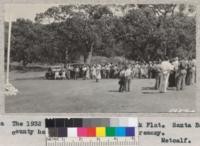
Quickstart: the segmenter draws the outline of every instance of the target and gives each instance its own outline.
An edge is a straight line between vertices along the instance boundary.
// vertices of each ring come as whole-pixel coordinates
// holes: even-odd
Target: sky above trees
[[[30,19],[32,21],[36,20],[35,19],[36,14],[45,12],[48,8],[55,7],[59,5],[60,4],[5,4],[5,21],[9,21],[9,17],[11,14],[13,18],[13,22],[14,21],[19,18]],[[121,12],[114,10],[116,8],[111,8],[112,11],[115,11],[116,15],[122,15],[122,12]],[[185,11],[188,11],[188,9],[185,9]],[[195,15],[195,13],[194,13],[190,15]],[[176,10],[178,11],[178,6]],[[186,5],[187,7],[190,5]]]

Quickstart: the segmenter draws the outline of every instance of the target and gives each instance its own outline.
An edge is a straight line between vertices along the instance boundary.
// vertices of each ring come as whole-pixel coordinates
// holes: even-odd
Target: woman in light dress
[[[88,65],[86,68],[86,80],[90,79],[90,67]]]
[[[101,78],[101,65],[97,65],[96,68],[96,82],[100,82],[99,81]]]
[[[94,64],[91,69],[91,78],[94,79],[96,78],[96,66]]]

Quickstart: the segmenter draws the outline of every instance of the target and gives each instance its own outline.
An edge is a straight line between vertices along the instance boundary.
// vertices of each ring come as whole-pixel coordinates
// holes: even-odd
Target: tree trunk
[[[64,62],[66,65],[69,61],[68,48],[66,48],[65,53],[65,62]]]
[[[90,49],[90,51],[87,58],[86,62],[87,64],[91,64],[91,61],[94,47],[94,43],[92,43]]]

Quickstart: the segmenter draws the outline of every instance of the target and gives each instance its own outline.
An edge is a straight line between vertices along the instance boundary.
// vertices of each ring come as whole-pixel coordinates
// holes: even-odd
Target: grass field
[[[131,88],[131,92],[127,92],[121,93],[118,92],[118,80],[114,79],[102,80],[98,83],[93,80],[84,80],[80,79],[75,81],[73,80],[45,80],[43,77],[45,72],[11,72],[11,83],[19,90],[19,94],[16,96],[10,96],[6,97],[5,102],[5,109],[7,113],[35,113],[39,112],[46,113],[84,113],[88,112],[95,113],[99,112],[114,113],[143,112],[147,113],[158,112],[168,112],[172,109],[181,109],[196,110],[195,100],[196,102],[195,93],[195,86],[187,86],[184,91],[178,91],[171,89],[166,93],[162,94],[157,91],[152,89],[155,81],[152,79],[136,79],[132,80]]]

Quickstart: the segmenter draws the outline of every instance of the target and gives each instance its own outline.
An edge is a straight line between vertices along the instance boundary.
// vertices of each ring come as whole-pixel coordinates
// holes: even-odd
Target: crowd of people
[[[119,92],[130,91],[131,80],[135,78],[142,79],[155,79],[155,89],[159,90],[162,93],[166,92],[168,87],[176,87],[177,90],[183,90],[185,85],[193,85],[196,81],[196,63],[195,59],[180,59],[177,57],[170,60],[166,57],[163,58],[156,61],[143,62],[145,61],[135,61],[127,63],[121,63],[117,64],[109,63],[102,64],[82,65],[67,65],[61,70],[55,73],[55,79],[66,79],[70,80],[71,79],[78,80],[76,79],[81,78],[84,80],[94,79],[97,82],[102,79],[119,79]]]
[[[184,89],[185,85],[192,85],[197,82],[196,81],[196,63],[195,59],[188,59],[183,58],[179,60],[178,57],[174,58],[170,60],[166,57],[165,57],[152,64],[148,64],[148,70],[145,74],[150,78],[155,78],[155,89],[160,91],[160,93],[164,93],[167,91],[168,87],[175,87],[178,91]],[[120,79],[119,83],[120,87],[119,88],[119,92],[128,91],[130,91],[130,88],[131,78],[134,77],[135,72],[134,68],[131,67],[131,65],[128,65],[123,68],[120,73]]]
[[[191,58],[187,59],[183,58],[179,59],[178,57],[171,59],[171,61],[166,57],[161,61],[159,63],[157,69],[156,83],[155,88],[160,90],[161,94],[162,93],[166,92],[168,87],[176,87],[176,90],[183,90],[186,84],[187,85],[194,85],[192,84],[196,83],[196,60]]]

